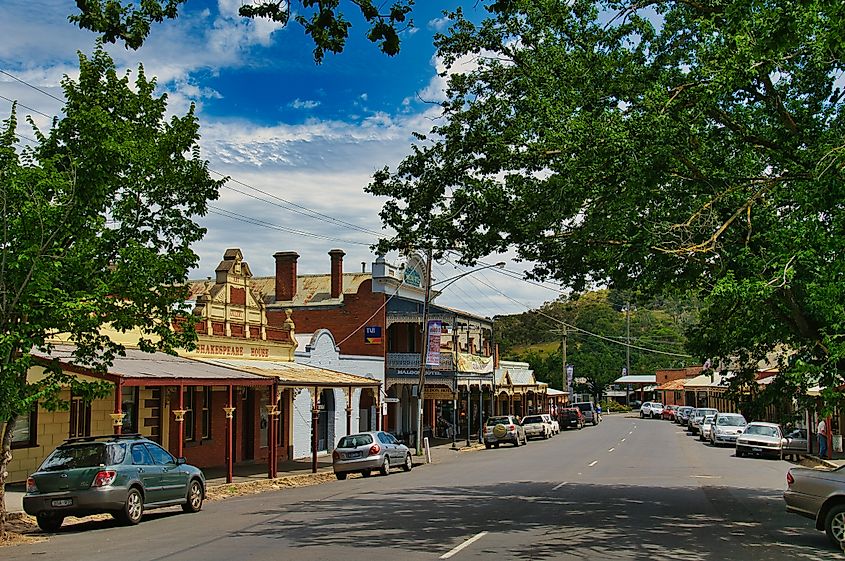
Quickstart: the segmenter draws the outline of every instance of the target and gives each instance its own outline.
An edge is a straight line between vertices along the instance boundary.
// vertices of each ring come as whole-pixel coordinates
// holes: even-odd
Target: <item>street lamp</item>
[[[428,320],[431,290],[436,285],[446,283],[443,287],[439,289],[440,292],[454,282],[470,274],[489,268],[503,268],[506,264],[502,262],[486,265],[431,284],[432,249],[428,248],[427,253],[425,288],[422,329],[423,343],[421,347],[419,380],[418,385],[418,410],[416,448],[416,455],[422,455],[422,431],[424,399],[425,375],[429,341]],[[456,427],[453,422],[453,434]]]

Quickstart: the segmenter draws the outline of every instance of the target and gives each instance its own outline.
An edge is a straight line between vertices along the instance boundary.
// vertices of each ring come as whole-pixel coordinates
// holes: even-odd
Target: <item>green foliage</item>
[[[64,386],[90,399],[108,394],[111,384],[85,383],[61,371],[56,361],[40,361],[31,354],[35,349],[49,354],[54,337],[71,338],[76,346],[74,362],[104,373],[123,347],[101,332],[102,326],[141,333],[138,343],[142,350],[172,352],[175,347],[190,347],[196,335],[190,322],[174,331],[173,322],[187,314],[185,306],[187,271],[199,262],[190,246],[205,234],[192,218],[206,213],[207,201],[215,199],[222,181],[211,180],[206,162],[199,158],[198,124],[192,108],[187,115],[166,117],[166,96],[154,96],[155,81],[147,79],[140,67],[133,84],[128,75],[119,77],[111,59],[99,46],[90,59],[80,54],[80,73],[77,82],[67,77],[62,82],[66,100],[64,115],[46,132],[33,128],[36,144],[19,149],[15,109],[0,130],[0,376],[0,421],[10,421],[30,411],[36,401],[50,410],[66,406],[58,396]],[[40,365],[47,369],[44,379],[26,379],[29,368]]]
[[[818,383],[836,389],[845,381],[845,180],[845,128],[840,77],[845,67],[845,4],[838,0],[736,0],[693,2],[668,0],[640,3],[618,0],[540,1],[489,2],[489,18],[477,25],[457,12],[450,33],[436,38],[440,56],[450,68],[448,98],[443,104],[444,118],[395,170],[378,171],[368,191],[389,198],[380,215],[397,236],[381,243],[381,250],[414,246],[422,232],[441,249],[458,249],[466,265],[490,253],[515,248],[519,257],[536,263],[533,274],[579,290],[600,284],[657,297],[665,291],[691,292],[700,306],[700,321],[689,329],[689,348],[700,357],[729,357],[735,389],[749,382],[760,360],[774,361],[803,388]],[[471,56],[475,66],[456,65]],[[825,396],[830,405],[837,391]]]
[[[626,316],[624,307],[633,297],[608,290],[601,290],[580,294],[574,294],[544,305],[541,309],[511,316],[496,316],[494,324],[495,340],[500,342],[502,355],[508,359],[528,362],[534,370],[537,379],[559,389],[564,389],[562,361],[562,322],[567,323],[567,362],[575,367],[575,377],[585,377],[589,381],[580,389],[598,396],[618,377],[626,363],[626,351],[622,344],[626,338]],[[633,345],[667,353],[684,354],[685,339],[682,325],[664,311],[632,306],[630,317],[630,337]],[[631,373],[651,373],[660,368],[679,367],[694,363],[694,359],[649,352],[633,349],[631,353]],[[660,301],[678,312],[678,317],[693,314],[683,302],[666,298]],[[608,341],[589,335],[587,331],[613,339]],[[548,341],[555,341],[550,353]]]
[[[144,0],[140,2],[133,0],[77,0],[78,14],[70,15],[69,20],[81,28],[97,32],[103,41],[113,43],[122,40],[127,48],[136,49],[140,48],[150,33],[152,24],[177,17],[179,6],[188,0]],[[326,52],[339,53],[344,49],[351,25],[340,8],[341,0],[298,0],[299,10],[292,15],[292,2],[280,0],[276,1],[262,1],[241,5],[238,13],[245,18],[262,18],[285,25],[293,18],[313,40],[315,47],[313,52],[315,62],[321,62]],[[408,18],[413,6],[413,0],[396,0],[385,12],[371,0],[348,0],[370,26],[367,37],[371,42],[378,44],[381,51],[390,56],[397,54],[400,48],[399,32],[406,26],[410,27],[412,23]]]

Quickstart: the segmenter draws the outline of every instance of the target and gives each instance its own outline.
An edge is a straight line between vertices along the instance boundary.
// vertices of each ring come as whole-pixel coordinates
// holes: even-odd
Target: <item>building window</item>
[[[211,413],[212,401],[212,387],[206,385],[203,389],[202,418],[202,439],[207,440],[212,439],[212,434],[211,429],[212,425],[211,421],[212,417]]]
[[[122,432],[126,434],[139,433],[138,412],[139,387],[125,387],[122,391],[122,397],[121,410],[124,415],[122,425]]]
[[[19,415],[12,433],[12,441],[11,446],[13,449],[31,447],[37,446],[36,438],[37,416],[37,403],[29,414],[25,414]]]
[[[82,396],[72,395],[70,402],[69,429],[69,438],[74,438],[79,437],[90,436],[91,424],[91,403],[84,400]]]
[[[184,441],[193,441],[195,438],[195,417],[194,413],[195,407],[195,386],[187,386],[184,391],[183,407],[186,411],[183,422],[184,428]]]

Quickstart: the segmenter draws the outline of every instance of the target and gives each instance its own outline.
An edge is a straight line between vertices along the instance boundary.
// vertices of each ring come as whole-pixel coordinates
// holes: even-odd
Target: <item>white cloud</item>
[[[430,20],[427,24],[427,27],[432,30],[438,32],[442,32],[446,30],[451,21],[450,19],[444,16]]]
[[[302,100],[298,98],[287,105],[290,107],[296,109],[312,109],[317,107],[322,103],[315,100]]]

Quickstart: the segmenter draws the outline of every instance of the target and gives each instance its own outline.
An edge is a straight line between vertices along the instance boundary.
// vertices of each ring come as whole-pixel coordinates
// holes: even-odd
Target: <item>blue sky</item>
[[[300,254],[299,273],[327,273],[330,248],[346,250],[345,270],[360,270],[361,263],[375,260],[368,247],[382,228],[377,214],[384,202],[363,192],[373,172],[386,165],[394,167],[410,149],[413,131],[428,132],[437,117],[445,83],[431,42],[434,32],[445,28],[442,11],[459,3],[418,1],[413,13],[414,29],[403,32],[401,54],[388,58],[365,38],[365,25],[350,8],[347,15],[353,24],[346,50],[340,55],[327,54],[321,66],[312,62],[313,45],[296,23],[284,28],[269,22],[244,20],[236,14],[242,0],[188,0],[177,20],[155,25],[148,40],[137,53],[112,45],[108,50],[121,68],[133,69],[142,61],[148,75],[156,75],[173,113],[183,113],[194,102],[201,122],[201,147],[213,170],[233,178],[202,222],[209,232],[195,248],[202,260],[193,278],[211,275],[226,248],[240,246],[255,275],[273,274],[273,252],[294,250]],[[71,25],[66,17],[77,10],[73,0],[3,0],[0,4],[0,68],[60,99],[62,75],[77,75],[76,50],[91,53],[95,36]],[[520,312],[556,297],[559,293],[486,270],[456,281],[437,302],[485,315]],[[45,127],[49,121],[45,115],[60,115],[62,103],[0,73],[0,95],[31,108],[20,110]],[[462,271],[445,262],[434,265],[434,279],[445,279]],[[483,17],[483,8],[474,2],[463,2],[465,12],[475,18]],[[0,112],[6,117],[11,103],[0,97]],[[520,272],[526,266],[506,259],[510,270]],[[500,261],[499,255],[485,261]]]

